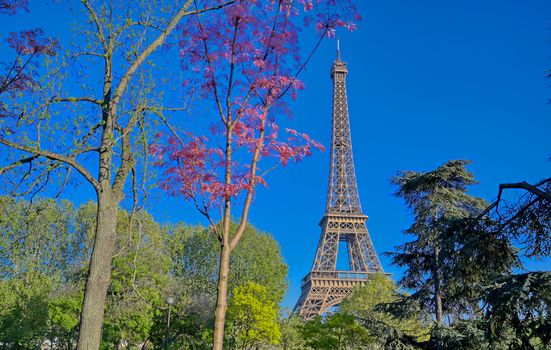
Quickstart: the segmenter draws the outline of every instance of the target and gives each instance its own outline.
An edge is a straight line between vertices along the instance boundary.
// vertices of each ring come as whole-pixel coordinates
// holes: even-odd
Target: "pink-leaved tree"
[[[161,187],[169,193],[193,202],[198,210],[208,221],[211,229],[220,242],[219,270],[213,344],[213,349],[222,350],[231,252],[237,247],[246,226],[256,186],[266,184],[265,175],[280,165],[284,166],[293,161],[299,161],[323,146],[306,135],[291,129],[279,130],[276,116],[289,114],[288,102],[304,85],[297,77],[324,38],[333,36],[337,27],[354,30],[360,17],[352,0],[240,0],[215,15],[205,13],[188,19],[182,27],[181,52],[181,65],[190,78],[183,84],[188,92],[201,97],[202,107],[209,103],[211,127],[208,132],[189,131],[177,134],[175,127],[170,127],[170,136],[159,133],[157,143],[151,145],[149,150],[163,170]],[[300,57],[299,29],[310,24],[314,25],[320,35],[312,51],[305,60]],[[237,228],[231,230],[231,221],[236,211]]]

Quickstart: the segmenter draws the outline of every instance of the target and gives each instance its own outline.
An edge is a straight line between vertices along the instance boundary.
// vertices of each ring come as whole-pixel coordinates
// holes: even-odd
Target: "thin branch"
[[[166,28],[160,33],[158,37],[149,44],[138,56],[131,66],[129,67],[121,78],[112,98],[111,111],[111,115],[116,115],[118,104],[123,94],[126,90],[130,80],[138,68],[149,56],[152,53],[161,45],[162,45],[168,36],[170,34],[182,17],[191,14],[186,10],[191,4],[192,0],[187,0],[185,4],[180,9],[176,15],[172,18]]]
[[[230,245],[230,251],[233,251],[239,242],[246,226],[248,218],[248,215],[253,196],[256,183],[256,174],[258,161],[260,160],[260,156],[263,146],[262,142],[255,147],[251,162],[250,177],[249,182],[249,186],[243,207],[240,221],[238,227],[234,236],[231,240]],[[262,141],[264,140],[265,130],[266,118],[264,118],[261,124],[259,137],[258,139]]]
[[[83,146],[92,136],[97,129],[103,125],[103,122],[99,122],[101,123],[98,123],[91,128],[90,129],[87,134],[82,137],[80,141],[78,141],[79,146]]]
[[[69,166],[67,167],[66,168],[66,172],[61,186],[55,198],[58,199],[61,195],[65,188],[68,182],[71,171],[73,168]]]
[[[170,131],[173,135],[180,142],[181,146],[185,146],[185,142],[183,140],[179,135],[176,130],[168,121],[161,112],[154,108],[153,113],[158,116],[165,125]]]
[[[523,189],[531,193],[532,193],[541,198],[551,201],[551,193],[540,190],[538,187],[546,183],[551,181],[551,178],[548,178],[544,180],[535,185],[529,185],[526,181],[515,183],[508,183],[500,184],[499,189],[497,202],[499,202],[501,198],[502,193],[504,189]]]
[[[226,119],[230,121],[231,105],[231,96],[233,84],[233,79],[235,67],[236,51],[237,36],[239,25],[239,16],[235,20],[234,30],[233,35],[231,52],[230,69],[229,77],[228,82],[228,88],[227,92],[226,101],[227,114]]]
[[[533,205],[538,202],[542,200],[541,198],[537,197],[528,203],[520,209],[504,223],[500,225],[500,226],[497,230],[497,232],[500,232],[504,229],[516,219],[526,211]]]
[[[18,183],[13,185],[13,188],[11,191],[12,194],[16,192],[21,185],[22,185],[26,178],[30,176],[33,170],[33,162],[29,162],[28,164],[29,164],[27,171],[22,175]],[[13,184],[13,181],[9,181],[12,183]]]
[[[81,0],[84,5],[90,13],[95,24],[98,32],[98,37],[102,45],[105,52],[108,52],[108,44],[102,28],[100,20],[97,14],[90,4],[87,0]]]
[[[325,36],[329,28],[330,27],[326,27],[325,30],[320,37],[320,38],[308,57],[305,61],[299,68],[285,89],[277,98],[278,99],[284,96],[290,88],[291,87],[293,82],[299,75],[304,69],[319,47]]]
[[[265,171],[260,175],[258,176],[262,177],[266,176],[269,173],[274,170],[280,165],[281,165],[281,161],[278,161],[277,163]]]
[[[9,81],[13,82],[15,78],[11,79],[10,78],[11,73],[13,72],[18,65],[19,58],[21,55],[20,51],[19,53],[18,51],[17,54],[13,61],[13,63],[7,73],[4,80],[0,86],[0,93],[6,92],[8,88],[11,83]],[[16,77],[17,75],[19,73],[16,73]]]
[[[76,159],[72,157],[68,157],[57,153],[39,149],[32,147],[22,145],[0,138],[0,144],[36,155],[63,162],[71,166],[77,170],[96,189],[96,191],[99,191],[99,184],[96,179],[92,176],[86,168],[79,163]]]
[[[12,195],[17,196],[25,196],[32,192],[33,188],[37,186],[42,180],[43,177],[46,176],[46,182],[41,185],[37,191],[36,190],[32,196],[33,197],[42,188],[43,188],[46,183],[48,182],[50,173],[61,165],[60,161],[53,163],[41,173],[37,176],[33,183],[27,188],[27,190],[21,193],[15,193]]]
[[[265,104],[265,101],[259,93],[256,87],[257,82],[261,74],[264,70],[265,65],[260,65],[257,70],[254,77],[252,83],[247,75],[244,76],[249,84],[249,89],[243,100],[243,103],[241,103],[241,108],[237,113],[238,117],[240,113],[245,107],[250,97],[253,92],[260,100],[263,105]],[[262,58],[263,61],[266,61],[272,47],[271,43],[276,31],[277,23],[279,16],[281,12],[281,8],[282,2],[279,0],[278,5],[272,26],[271,33],[266,45],[264,54]]]
[[[0,168],[0,175],[1,175],[6,172],[21,165],[32,162],[34,160],[40,157],[40,155],[34,155],[29,157],[23,158],[9,165],[2,168]]]
[[[51,101],[52,103],[57,102],[79,102],[83,101],[88,102],[95,104],[96,104],[101,107],[104,105],[104,101],[99,99],[97,99],[90,97],[55,97],[57,98],[52,98]]]
[[[12,68],[6,77],[4,82],[0,87],[0,93],[7,91],[7,90],[11,84],[15,82],[17,79],[21,78],[21,76],[36,54],[37,53],[33,52],[22,66],[20,66],[15,75],[11,78],[9,78],[9,75],[16,66],[18,66],[16,60]],[[35,82],[31,80],[30,82]],[[18,52],[18,56],[19,58],[19,54]]]
[[[105,55],[93,52],[78,52],[80,53],[76,53],[71,56],[71,59],[73,59],[77,58],[81,56],[90,56],[99,57],[105,59]]]
[[[142,144],[143,157],[144,161],[143,163],[142,178],[141,187],[142,185],[142,191],[143,195],[142,206],[144,206],[147,200],[148,196],[146,185],[147,176],[148,172],[149,158],[147,153],[148,149],[147,134],[144,126],[145,122],[145,115],[143,115],[141,119],[137,122],[141,133],[141,137],[140,140]]]
[[[100,148],[98,147],[88,147],[88,148],[76,150],[77,151],[73,152],[73,157],[79,155],[90,152],[99,152],[100,150]]]
[[[210,57],[207,43],[206,39],[207,37],[205,34],[204,28],[200,19],[200,16],[197,16],[197,20],[202,37],[204,52],[205,50],[205,57],[209,66],[209,69],[211,73],[211,82],[213,87],[213,91],[215,99],[218,109],[218,111],[224,123],[228,123],[227,122],[224,115],[223,110],[219,96],[216,81],[214,77],[214,69]],[[198,1],[194,0],[194,4],[197,12],[198,8],[197,2]]]

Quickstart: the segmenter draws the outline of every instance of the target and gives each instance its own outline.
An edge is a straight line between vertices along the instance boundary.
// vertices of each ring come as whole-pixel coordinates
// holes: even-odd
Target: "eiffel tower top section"
[[[333,98],[331,152],[330,161],[330,172],[325,216],[332,215],[363,216],[358,192],[353,159],[349,115],[348,110],[346,86],[346,79],[348,71],[346,63],[341,60],[339,43],[337,41],[337,58],[333,63],[331,71],[331,77],[333,81]]]

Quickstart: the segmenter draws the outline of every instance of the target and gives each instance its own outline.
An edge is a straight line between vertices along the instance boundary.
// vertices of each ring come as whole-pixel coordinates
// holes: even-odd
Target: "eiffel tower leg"
[[[373,272],[382,272],[383,270],[369,235],[367,231],[363,234],[358,235],[358,240],[359,240],[362,253],[363,256],[365,256],[367,265],[368,265],[366,271]]]
[[[319,242],[312,270],[327,271],[331,271],[335,270],[336,266],[336,261],[338,253],[338,248],[340,236],[338,226],[330,222],[326,226],[322,233],[322,237]]]
[[[347,241],[349,249],[349,255],[350,267],[351,271],[366,271],[366,264],[364,255],[362,253],[360,242],[357,235],[349,235]]]

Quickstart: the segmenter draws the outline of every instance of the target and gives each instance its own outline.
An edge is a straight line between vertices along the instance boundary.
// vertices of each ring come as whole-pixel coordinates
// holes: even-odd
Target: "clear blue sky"
[[[550,81],[545,79],[546,71],[551,68],[551,1],[482,1],[360,1],[360,10],[364,20],[355,33],[340,33],[342,57],[349,65],[348,95],[357,178],[364,211],[369,217],[367,225],[384,268],[398,279],[401,273],[382,253],[409,239],[401,233],[410,223],[410,218],[401,201],[393,197],[389,179],[399,170],[429,170],[450,159],[471,159],[473,163],[471,167],[480,183],[471,192],[490,201],[496,197],[498,184],[503,182],[536,181],[551,174],[551,106],[547,103],[551,96]],[[259,194],[251,221],[271,233],[279,240],[290,268],[290,287],[286,303],[292,305],[300,294],[300,278],[310,269],[320,231],[317,224],[323,213],[328,173],[328,151],[272,176],[269,190]],[[296,125],[328,145],[330,141],[331,86],[329,70],[334,54],[334,42],[326,42],[303,77],[307,86],[295,107]],[[551,269],[551,260],[528,264],[532,268]]]
[[[399,170],[430,170],[450,159],[471,159],[473,163],[471,167],[480,183],[471,192],[490,201],[496,196],[498,183],[523,180],[534,182],[551,174],[551,106],[547,103],[551,96],[550,81],[544,77],[551,66],[551,0],[520,1],[512,0],[461,1],[359,0],[362,19],[358,31],[351,33],[340,32],[342,57],[349,65],[348,92],[354,153],[360,196],[365,213],[369,216],[368,227],[384,268],[398,279],[401,272],[381,254],[408,239],[401,233],[410,223],[410,218],[401,201],[393,197],[389,179]],[[328,177],[329,151],[270,174],[268,189],[260,189],[251,212],[251,223],[274,236],[278,240],[289,267],[289,292],[283,304],[292,308],[300,293],[300,281],[311,266],[320,232],[318,224],[324,212]],[[329,70],[335,55],[335,41],[325,41],[302,77],[307,87],[293,105],[294,119],[286,123],[329,145],[332,89]],[[68,29],[68,13],[51,4],[33,2],[30,14],[4,21],[0,26],[2,34],[17,27],[39,26],[52,33]],[[202,222],[191,207],[176,199],[166,199],[158,192],[149,203],[149,209],[158,220]],[[551,269],[551,261],[528,263],[530,268]],[[312,42],[311,31],[306,31],[302,36]],[[78,202],[91,198],[80,196],[72,199]]]

